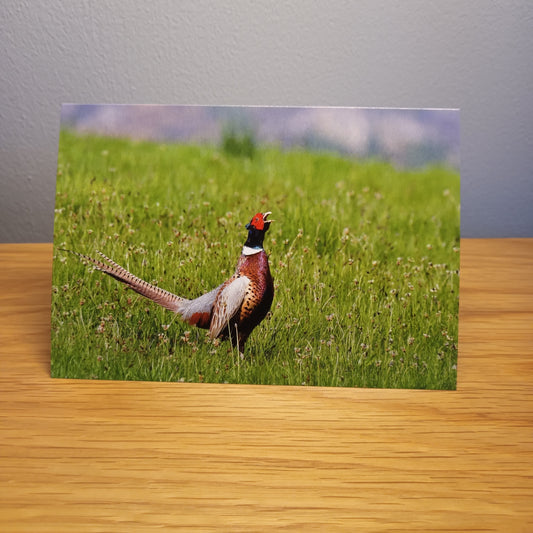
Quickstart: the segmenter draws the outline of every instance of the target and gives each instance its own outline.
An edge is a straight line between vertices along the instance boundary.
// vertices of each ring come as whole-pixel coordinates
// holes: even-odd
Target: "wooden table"
[[[196,531],[436,531],[533,531],[533,240],[462,240],[459,363],[457,392],[307,388],[54,380],[49,377],[50,340],[51,244],[0,245],[0,532],[155,531],[163,527]]]

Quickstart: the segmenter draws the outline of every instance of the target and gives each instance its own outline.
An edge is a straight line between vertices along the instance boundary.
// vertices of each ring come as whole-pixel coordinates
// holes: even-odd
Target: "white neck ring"
[[[243,246],[242,254],[246,256],[253,255],[254,255],[262,251],[264,249],[260,248],[252,248],[247,246]]]

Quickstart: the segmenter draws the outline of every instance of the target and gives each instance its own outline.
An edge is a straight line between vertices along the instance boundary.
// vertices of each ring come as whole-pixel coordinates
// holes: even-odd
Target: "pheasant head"
[[[259,250],[263,248],[263,242],[266,231],[269,229],[270,225],[273,220],[268,220],[268,217],[272,212],[267,212],[263,213],[258,213],[252,217],[251,221],[245,226],[248,231],[248,237],[244,245],[246,247],[250,249]]]

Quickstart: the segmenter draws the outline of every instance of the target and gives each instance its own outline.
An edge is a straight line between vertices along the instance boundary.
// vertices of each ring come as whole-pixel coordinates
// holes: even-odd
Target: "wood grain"
[[[0,531],[151,531],[162,528],[196,531],[460,531],[533,531],[533,240],[462,240],[459,365],[457,392],[307,388],[54,380],[49,377],[50,340],[51,244],[0,245]]]

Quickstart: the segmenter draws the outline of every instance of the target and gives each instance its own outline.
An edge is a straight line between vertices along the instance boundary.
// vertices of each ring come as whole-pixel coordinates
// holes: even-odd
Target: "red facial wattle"
[[[260,231],[264,230],[264,221],[263,214],[261,213],[257,213],[252,219],[251,226]]]

